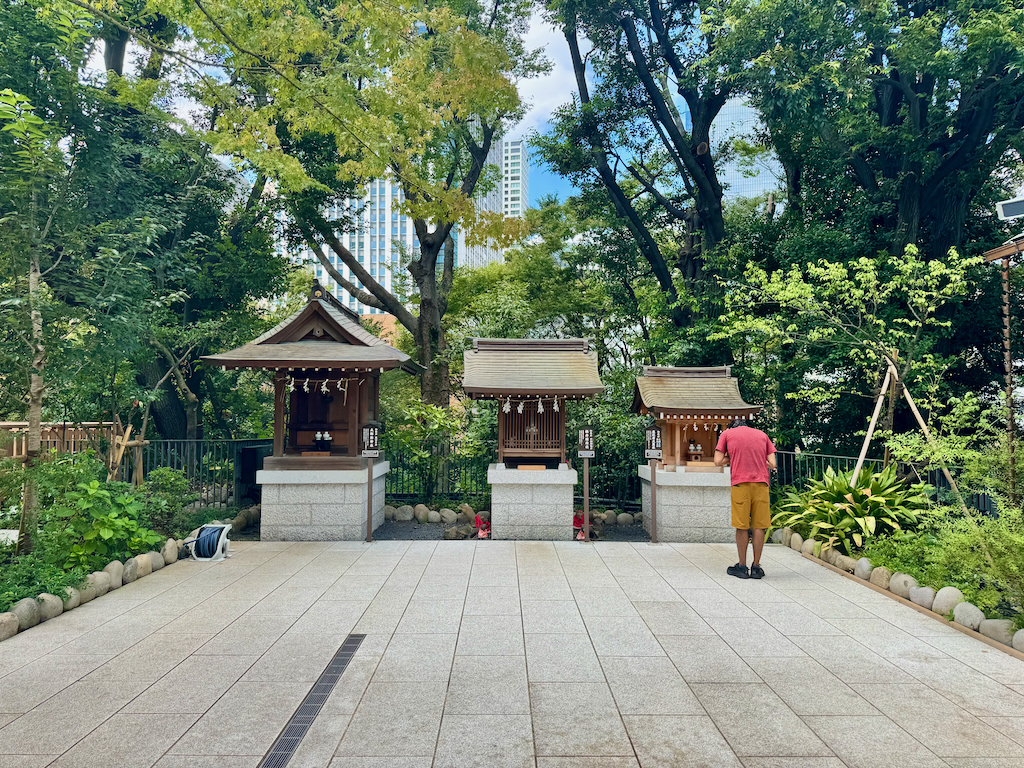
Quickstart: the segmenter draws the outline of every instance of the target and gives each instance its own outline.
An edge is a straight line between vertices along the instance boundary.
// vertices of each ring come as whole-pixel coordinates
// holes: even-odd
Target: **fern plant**
[[[823,478],[812,481],[804,492],[788,492],[778,503],[772,522],[773,528],[790,527],[806,538],[822,542],[823,546],[844,550],[848,554],[863,546],[865,540],[870,537],[915,526],[930,507],[929,495],[932,489],[926,483],[906,484],[897,478],[895,465],[876,473],[867,468],[862,469],[854,483],[852,471],[840,474],[828,467]]]

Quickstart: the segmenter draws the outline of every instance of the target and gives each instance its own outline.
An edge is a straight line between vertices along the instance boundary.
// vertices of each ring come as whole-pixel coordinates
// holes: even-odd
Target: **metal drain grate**
[[[350,662],[365,636],[360,634],[350,635],[346,639],[283,729],[268,752],[259,763],[257,768],[284,768],[292,757],[299,744]]]

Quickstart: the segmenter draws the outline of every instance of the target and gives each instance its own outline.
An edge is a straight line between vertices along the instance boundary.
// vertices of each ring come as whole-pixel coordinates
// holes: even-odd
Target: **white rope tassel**
[[[328,382],[329,381],[325,380],[322,382],[321,389],[321,393],[326,394],[328,393]]]
[[[521,401],[518,404],[517,409],[517,413],[519,414],[523,414],[524,412],[524,403],[525,402]]]
[[[507,398],[502,408],[503,412],[507,414],[511,412],[511,402],[510,398]]]
[[[559,413],[559,401],[556,397],[553,400],[553,411],[557,413],[558,411]]]
[[[290,377],[288,380],[288,391],[295,391],[296,387],[296,382],[294,378]]]
[[[543,404],[542,399],[538,397],[537,406],[537,410],[538,414],[542,414],[544,412],[544,408]]]

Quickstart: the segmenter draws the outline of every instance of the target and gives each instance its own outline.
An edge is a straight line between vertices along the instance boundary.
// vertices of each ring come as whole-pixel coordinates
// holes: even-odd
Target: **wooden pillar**
[[[279,457],[284,455],[285,416],[285,373],[277,370],[274,377],[274,431],[273,456]]]
[[[498,463],[504,463],[504,453],[505,437],[507,429],[506,421],[507,416],[502,409],[502,403],[498,399]]]
[[[676,465],[679,466],[683,465],[685,459],[682,459],[685,449],[682,447],[685,440],[683,425],[680,421],[676,421],[675,426],[674,453],[674,460]]]

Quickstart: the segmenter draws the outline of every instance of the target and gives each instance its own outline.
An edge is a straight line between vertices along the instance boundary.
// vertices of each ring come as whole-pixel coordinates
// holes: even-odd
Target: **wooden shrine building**
[[[598,372],[597,355],[586,339],[472,339],[472,348],[464,353],[465,370],[463,386],[467,394],[475,400],[494,400],[498,402],[498,462],[511,467],[523,466],[555,468],[567,463],[565,402],[595,396],[604,390]]]
[[[734,418],[753,418],[762,408],[744,402],[729,366],[715,367],[644,367],[642,376],[637,378],[632,410],[643,415],[651,414],[662,431],[663,463],[667,468],[688,467],[696,470],[714,467],[713,458],[718,436]]]
[[[383,371],[399,368],[414,374],[415,366],[409,357],[361,327],[359,317],[314,281],[309,304],[251,342],[230,351],[201,358],[204,362],[230,369],[266,369],[274,371],[274,452],[264,463],[264,469],[354,469],[360,467],[360,428],[378,419],[379,379]]]

